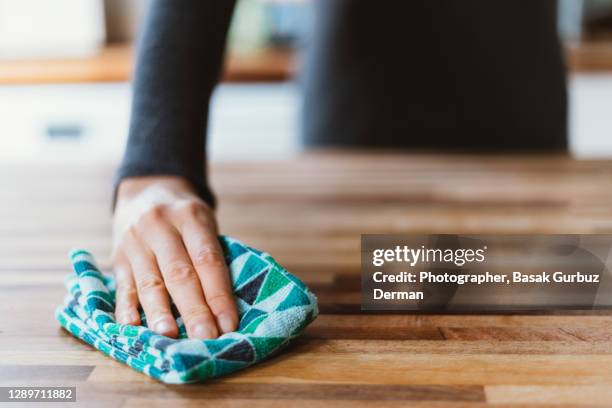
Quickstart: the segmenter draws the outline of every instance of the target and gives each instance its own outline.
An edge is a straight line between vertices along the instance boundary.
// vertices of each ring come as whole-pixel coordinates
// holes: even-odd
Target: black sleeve
[[[214,206],[214,197],[207,183],[206,168],[206,140],[209,100],[212,91],[220,75],[228,27],[235,1],[225,0],[152,0],[139,42],[133,84],[133,97],[128,140],[124,156],[115,180],[115,190],[122,178],[155,175],[180,175],[190,181],[204,200]]]

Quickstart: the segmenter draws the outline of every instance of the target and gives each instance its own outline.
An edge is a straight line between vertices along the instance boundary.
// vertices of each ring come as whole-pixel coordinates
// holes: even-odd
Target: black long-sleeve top
[[[307,146],[357,146],[478,150],[562,150],[567,148],[566,78],[562,52],[556,29],[556,4],[554,0],[462,0],[396,0],[381,2],[350,0],[315,0],[313,36],[308,41],[305,68],[301,78],[304,99],[301,125],[303,140]],[[127,148],[116,178],[150,175],[179,175],[190,181],[205,200],[214,205],[214,197],[207,183],[206,170],[206,139],[209,97],[220,75],[227,32],[234,6],[232,0],[153,0],[140,38],[133,87],[133,100]]]

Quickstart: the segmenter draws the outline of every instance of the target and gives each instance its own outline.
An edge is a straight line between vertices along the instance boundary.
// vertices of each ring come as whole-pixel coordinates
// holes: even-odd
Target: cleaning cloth
[[[176,322],[179,328],[179,339],[174,339],[160,335],[147,328],[144,313],[142,326],[116,324],[114,315],[115,285],[114,278],[100,272],[91,254],[83,250],[72,251],[71,258],[74,272],[66,277],[66,286],[69,292],[63,305],[56,310],[56,318],[66,330],[116,360],[165,383],[183,383],[196,382],[230,373],[255,364],[285,346],[316,318],[318,312],[316,298],[302,282],[283,268],[268,254],[249,247],[232,238],[219,236],[230,272],[240,319],[238,330],[210,340],[188,339],[182,319],[174,306]]]

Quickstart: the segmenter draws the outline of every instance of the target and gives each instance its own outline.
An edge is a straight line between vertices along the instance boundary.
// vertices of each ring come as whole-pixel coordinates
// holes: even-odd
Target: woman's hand
[[[124,179],[119,186],[113,226],[113,261],[117,280],[116,315],[118,323],[137,325],[141,323],[137,308],[140,303],[146,315],[148,326],[157,333],[176,338],[179,331],[171,312],[170,299],[174,301],[183,318],[189,338],[210,339],[237,329],[238,317],[229,275],[218,238],[214,211],[197,196],[187,181],[179,177],[156,176]]]

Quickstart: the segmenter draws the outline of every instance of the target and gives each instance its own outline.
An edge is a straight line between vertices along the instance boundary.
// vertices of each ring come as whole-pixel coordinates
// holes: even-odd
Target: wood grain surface
[[[110,200],[113,165],[0,165],[0,296],[0,385],[45,385],[77,386],[77,403],[66,406],[151,407],[323,407],[365,407],[576,406],[612,406],[612,313],[606,311],[539,313],[520,315],[362,314],[359,303],[360,233],[612,233],[612,161],[577,161],[565,156],[467,156],[325,152],[300,155],[282,162],[212,163],[212,183],[218,195],[221,231],[269,252],[290,270],[308,283],[319,296],[322,314],[285,353],[249,369],[202,385],[165,386],[108,358],[61,330],[52,313],[63,297],[62,278],[68,270],[67,250],[77,246],[91,249],[105,270],[110,270]]]

